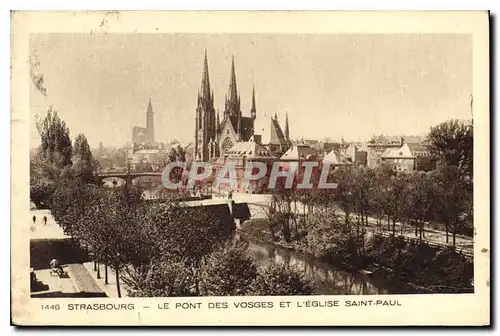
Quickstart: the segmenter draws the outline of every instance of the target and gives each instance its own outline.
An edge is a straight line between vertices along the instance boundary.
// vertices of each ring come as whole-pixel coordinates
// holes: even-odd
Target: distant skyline
[[[234,54],[238,90],[244,115],[250,116],[252,87],[255,86],[257,115],[256,128],[257,135],[269,122],[269,118],[277,113],[283,128],[286,111],[289,117],[291,138],[367,141],[374,135],[425,135],[430,127],[451,118],[467,119],[471,117],[469,98],[472,93],[472,41],[470,35],[425,34],[402,35],[335,34],[115,34],[33,34],[29,50],[37,55],[47,92],[45,97],[31,83],[30,98],[31,117],[30,146],[35,148],[40,142],[35,125],[35,115],[45,116],[48,106],[52,105],[67,123],[73,140],[78,133],[85,133],[92,148],[101,142],[105,145],[120,146],[131,142],[132,126],[145,126],[148,101],[150,96],[154,112],[156,141],[170,141],[176,139],[183,143],[194,141],[194,119],[198,93],[201,83],[203,59],[206,47],[208,56],[210,83],[214,92],[215,108],[223,115],[225,95],[228,91],[231,58]]]

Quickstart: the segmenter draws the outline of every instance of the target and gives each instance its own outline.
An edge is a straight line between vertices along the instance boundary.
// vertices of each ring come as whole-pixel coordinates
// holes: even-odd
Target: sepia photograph
[[[170,303],[170,309],[202,309],[205,304],[191,298],[223,298],[208,303],[208,308],[276,308],[278,303],[257,297],[302,297],[295,307],[333,308],[341,302],[342,307],[401,307],[406,297],[436,297],[435,294],[474,295],[477,256],[476,187],[477,165],[473,158],[479,149],[473,135],[478,134],[476,115],[481,114],[480,131],[484,132],[486,111],[477,112],[474,60],[475,37],[467,33],[289,32],[131,32],[108,29],[122,13],[102,11],[98,28],[87,32],[31,32],[27,39],[25,91],[27,132],[24,145],[29,149],[29,214],[22,217],[30,221],[11,223],[29,231],[29,270],[28,299],[75,298],[62,310],[126,310],[131,298],[181,298]],[[481,226],[489,240],[489,217]],[[246,299],[237,303],[224,301],[223,297]]]

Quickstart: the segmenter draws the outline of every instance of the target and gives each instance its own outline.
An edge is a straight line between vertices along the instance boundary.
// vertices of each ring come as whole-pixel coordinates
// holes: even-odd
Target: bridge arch
[[[129,172],[131,173],[125,172],[109,172],[105,173],[98,173],[96,176],[98,184],[101,185],[103,184],[103,181],[123,180],[125,184],[132,183],[133,180],[138,178],[147,177],[154,178],[158,178],[161,184],[162,172]]]

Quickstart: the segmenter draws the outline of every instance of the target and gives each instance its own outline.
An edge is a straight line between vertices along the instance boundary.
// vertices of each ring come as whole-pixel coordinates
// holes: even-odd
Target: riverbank
[[[323,237],[306,237],[308,233],[287,243],[278,236],[275,240],[269,230],[265,219],[247,221],[240,226],[239,233],[258,242],[289,250],[342,269],[346,271],[364,275],[374,279],[381,279],[386,282],[403,283],[407,288],[405,293],[471,293],[475,290],[470,282],[473,277],[473,264],[461,255],[450,249],[438,249],[423,243],[407,242],[403,237],[385,236],[372,236],[366,240],[362,248],[358,247],[352,239],[334,243],[326,244]],[[309,241],[313,241],[317,245],[311,245]],[[362,253],[358,253],[361,249]]]
[[[262,239],[247,233],[243,230],[238,230],[237,235],[240,239],[246,241],[249,245],[248,249],[251,255],[261,263],[265,263],[270,261],[279,264],[284,263],[291,266],[304,273],[305,277],[313,283],[316,295],[369,295],[421,293],[422,291],[417,292],[413,289],[405,284],[394,280],[389,280],[373,275],[368,275],[350,268],[347,264],[343,265],[334,263],[329,263],[321,260],[310,253],[298,249],[281,243]]]

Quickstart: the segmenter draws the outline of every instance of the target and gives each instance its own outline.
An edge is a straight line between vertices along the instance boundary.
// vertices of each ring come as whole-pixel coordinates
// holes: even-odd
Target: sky
[[[145,126],[148,101],[150,96],[154,112],[156,141],[180,140],[182,144],[194,140],[195,110],[202,77],[204,50],[207,50],[211,87],[214,91],[215,107],[223,114],[225,94],[228,90],[231,60],[234,55],[237,82],[243,115],[250,115],[252,86],[255,86],[257,117],[256,134],[268,125],[270,117],[276,113],[283,127],[288,112],[291,138],[324,139],[355,141],[367,141],[374,135],[425,135],[430,127],[451,118],[466,119],[471,118],[470,97],[472,93],[472,41],[470,35],[424,34],[362,34],[271,34],[32,34],[30,40],[30,53],[37,56],[47,92],[45,97],[31,82],[30,95],[31,120],[30,145],[35,148],[40,142],[35,125],[36,115],[43,117],[51,104],[69,127],[72,140],[80,133],[84,133],[91,147],[97,147],[100,141],[106,146],[121,146],[131,142],[133,126]]]

